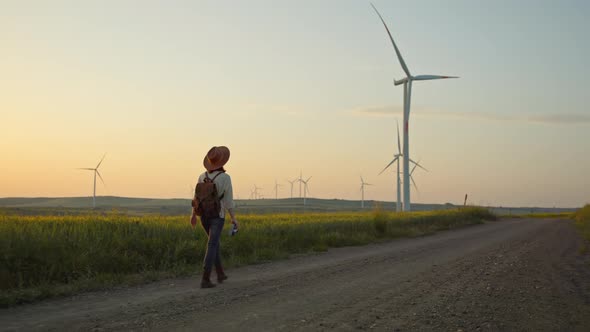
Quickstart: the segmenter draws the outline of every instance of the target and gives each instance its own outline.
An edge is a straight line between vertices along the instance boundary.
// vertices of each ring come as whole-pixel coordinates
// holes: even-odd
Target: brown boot
[[[227,275],[224,272],[223,268],[221,266],[217,266],[215,267],[216,269],[217,279],[218,283],[223,283],[224,280],[228,279]]]
[[[211,272],[210,270],[208,271],[204,271],[203,274],[201,284],[201,288],[212,288],[216,286],[216,285],[211,282],[210,279]]]

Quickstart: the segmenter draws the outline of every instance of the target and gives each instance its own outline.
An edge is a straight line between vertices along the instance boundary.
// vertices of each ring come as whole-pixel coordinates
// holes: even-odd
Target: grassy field
[[[206,240],[203,230],[191,228],[187,216],[131,216],[114,213],[56,216],[0,215],[0,306],[7,306],[65,294],[131,284],[168,277],[193,274],[199,271],[205,248]],[[494,215],[484,209],[469,208],[457,210],[403,213],[394,213],[378,210],[368,212],[250,215],[240,217],[241,229],[237,236],[231,237],[224,233],[222,239],[222,254],[227,267],[249,264],[287,257],[291,254],[326,250],[331,247],[359,245],[396,238],[418,236],[495,219]]]

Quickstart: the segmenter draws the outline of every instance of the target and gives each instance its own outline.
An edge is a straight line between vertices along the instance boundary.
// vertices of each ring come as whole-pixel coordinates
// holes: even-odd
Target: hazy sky
[[[366,199],[395,200],[394,172],[377,175],[396,152],[396,118],[401,121],[402,87],[394,87],[392,81],[403,74],[383,27],[367,1],[257,1],[0,1],[0,196],[82,196],[92,194],[92,173],[74,169],[95,166],[106,151],[107,156],[100,170],[108,186],[98,185],[98,195],[153,197],[186,197],[202,169],[203,156],[212,145],[227,145],[233,153],[227,167],[239,198],[247,198],[256,183],[266,197],[274,197],[274,180],[282,184],[278,196],[290,196],[287,180],[295,178],[302,169],[304,177],[313,176],[309,188],[313,197],[359,199],[360,175],[375,186],[366,188]],[[475,204],[555,206],[579,206],[590,201],[590,112],[587,105],[590,49],[587,34],[590,29],[590,1],[393,1],[375,0],[375,4],[387,22],[412,74],[459,75],[461,79],[414,83],[410,129],[411,159],[420,159],[429,172],[414,172],[420,192],[414,191],[413,202],[461,202],[465,192]]]

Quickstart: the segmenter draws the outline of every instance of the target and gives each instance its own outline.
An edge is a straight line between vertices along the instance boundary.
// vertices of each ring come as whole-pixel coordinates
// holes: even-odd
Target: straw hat
[[[221,167],[225,165],[229,159],[230,155],[230,152],[228,148],[224,146],[217,146],[219,147],[213,146],[208,152],[204,159],[203,164],[207,171],[212,171]]]

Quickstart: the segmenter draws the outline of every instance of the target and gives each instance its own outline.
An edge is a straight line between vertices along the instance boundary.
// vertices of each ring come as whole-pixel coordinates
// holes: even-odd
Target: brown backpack
[[[216,185],[213,181],[221,174],[225,172],[222,171],[216,175],[211,179],[206,171],[204,182],[196,184],[194,199],[192,201],[192,206],[197,216],[201,216],[205,218],[219,218],[221,210],[221,199],[223,198],[223,194],[219,197]]]

